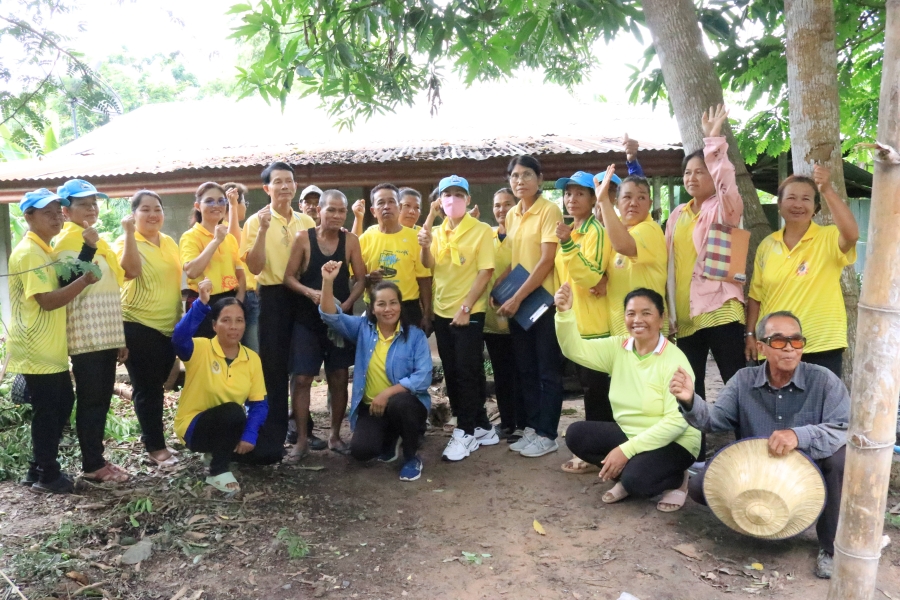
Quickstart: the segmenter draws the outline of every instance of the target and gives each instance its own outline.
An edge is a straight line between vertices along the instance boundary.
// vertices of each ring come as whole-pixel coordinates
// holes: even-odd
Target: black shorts
[[[344,347],[338,347],[328,336],[327,328],[313,328],[303,324],[295,322],[293,326],[290,359],[290,373],[294,376],[298,375],[313,376],[319,375],[323,362],[327,373],[343,369],[348,369],[355,362],[355,345],[344,339]]]

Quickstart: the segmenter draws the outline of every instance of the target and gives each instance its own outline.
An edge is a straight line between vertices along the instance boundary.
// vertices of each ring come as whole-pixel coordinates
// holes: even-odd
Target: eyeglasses
[[[208,206],[225,206],[228,202],[225,196],[217,199],[213,198],[207,198],[202,201],[202,203]]]
[[[516,173],[510,174],[509,178],[510,182],[514,183],[519,181],[523,182],[529,182],[537,178],[534,172],[529,171],[520,174]]]
[[[774,349],[784,349],[789,345],[794,349],[800,350],[804,348],[806,343],[806,338],[802,336],[791,337],[779,336],[771,336],[761,339],[762,342]]]

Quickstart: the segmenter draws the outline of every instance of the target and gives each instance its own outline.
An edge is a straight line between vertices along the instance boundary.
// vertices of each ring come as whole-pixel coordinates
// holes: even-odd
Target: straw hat
[[[782,458],[769,456],[766,438],[751,438],[735,442],[723,449],[714,457],[706,471],[703,486],[707,503],[715,515],[729,527],[743,534],[764,539],[784,539],[800,533],[814,523],[823,510],[826,496],[824,481],[819,468],[803,453],[794,450]]]

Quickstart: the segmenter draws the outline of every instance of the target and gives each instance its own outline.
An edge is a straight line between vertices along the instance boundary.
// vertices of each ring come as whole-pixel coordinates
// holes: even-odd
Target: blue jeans
[[[519,384],[525,410],[525,424],[535,430],[538,435],[556,440],[563,399],[563,361],[555,330],[555,309],[551,307],[526,331],[513,319],[509,320]]]
[[[248,290],[245,294],[244,302],[245,318],[245,332],[241,341],[243,345],[259,353],[258,325],[259,321],[259,298],[256,290]]]

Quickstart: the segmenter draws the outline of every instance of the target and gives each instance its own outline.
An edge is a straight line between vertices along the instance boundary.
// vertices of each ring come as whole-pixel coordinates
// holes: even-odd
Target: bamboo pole
[[[900,329],[900,156],[894,148],[900,148],[900,0],[888,0],[886,4],[887,17],[874,176],[866,265],[860,302],[850,419],[840,516],[835,545],[835,568],[827,600],[871,600],[875,592],[896,426],[898,398],[900,391]]]

